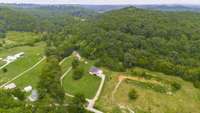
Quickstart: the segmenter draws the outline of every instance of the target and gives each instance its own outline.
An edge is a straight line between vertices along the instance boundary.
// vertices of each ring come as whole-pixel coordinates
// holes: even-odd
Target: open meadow
[[[103,109],[104,112],[118,113],[122,113],[124,111],[128,111],[126,110],[131,109],[137,113],[199,113],[200,105],[200,90],[196,89],[190,82],[187,82],[177,77],[162,74],[162,73],[153,72],[139,68],[135,68],[135,70],[148,73],[148,74],[160,79],[157,81],[161,81],[162,84],[166,84],[162,81],[167,81],[166,83],[173,82],[177,82],[181,85],[181,89],[180,89],[176,91],[162,92],[162,88],[156,87],[155,88],[156,84],[149,84],[146,82],[142,81],[140,81],[144,79],[132,80],[126,80],[122,81],[120,85],[116,91],[114,95],[113,92],[116,86],[119,81],[119,75],[122,73],[110,72],[108,69],[106,74],[107,76],[107,80],[102,94],[98,102],[97,103],[96,107],[100,109]],[[135,100],[130,100],[128,96],[129,92],[132,88],[136,90],[138,94],[138,98]],[[127,75],[130,76],[132,75]],[[157,88],[156,90],[154,89]]]

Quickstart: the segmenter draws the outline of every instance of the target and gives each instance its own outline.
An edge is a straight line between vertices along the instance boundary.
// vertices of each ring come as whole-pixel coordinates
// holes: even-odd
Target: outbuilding
[[[28,92],[32,91],[32,86],[28,86],[23,89],[25,90],[23,91]]]
[[[11,83],[9,84],[5,86],[4,85],[4,89],[12,89],[16,88],[16,85],[13,83]]]

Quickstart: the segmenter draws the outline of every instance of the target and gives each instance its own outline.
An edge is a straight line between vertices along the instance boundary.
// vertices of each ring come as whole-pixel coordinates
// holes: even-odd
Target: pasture
[[[181,85],[181,89],[171,94],[160,92],[154,89],[155,88],[155,84],[148,84],[140,81],[136,81],[126,80],[122,82],[113,97],[112,92],[118,82],[118,77],[119,73],[114,72],[110,72],[108,69],[106,74],[108,79],[107,80],[102,94],[98,102],[97,103],[96,107],[103,110],[105,112],[117,113],[121,113],[124,111],[123,107],[130,108],[137,113],[199,113],[200,105],[200,90],[197,89],[193,87],[192,83],[188,82],[185,81],[177,77],[171,76],[166,75],[161,73],[153,72],[140,68],[136,68],[137,71],[144,71],[149,73],[156,77],[160,77],[160,81],[166,81],[177,82]],[[130,100],[128,96],[128,94],[131,89],[135,89],[139,95],[138,99],[134,100]]]

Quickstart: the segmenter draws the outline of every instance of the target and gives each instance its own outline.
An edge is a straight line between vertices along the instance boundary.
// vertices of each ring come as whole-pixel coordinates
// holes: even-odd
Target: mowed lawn
[[[137,113],[199,113],[200,107],[200,90],[193,87],[192,83],[188,82],[185,81],[177,77],[172,76],[168,76],[161,73],[151,72],[149,70],[149,73],[153,74],[162,78],[166,80],[168,80],[176,82],[180,84],[181,84],[182,88],[176,92],[173,92],[171,96],[165,93],[160,93],[148,88],[146,88],[141,85],[135,85],[135,83],[131,82],[123,81],[120,86],[115,95],[114,94],[114,98],[112,101],[112,92],[118,81],[116,73],[111,73],[113,72],[106,73],[109,77],[107,78],[109,78],[106,82],[102,95],[99,100],[97,104],[97,107],[101,109],[105,112],[109,112],[113,113],[115,112],[112,112],[114,108],[118,108],[119,111],[119,105],[123,106],[127,106],[132,109]],[[135,89],[137,92],[139,96],[137,100],[129,100],[128,95],[128,94],[131,89]]]
[[[45,44],[41,42],[42,43],[38,43],[34,46],[33,47],[29,46],[25,46],[17,47],[9,49],[2,50],[0,53],[0,57],[3,58],[4,58],[9,55],[14,55],[20,52],[24,52],[25,53],[24,56],[18,59],[14,62],[13,62],[4,68],[8,69],[7,70],[7,71],[5,74],[1,69],[0,72],[0,84],[2,84],[6,82],[16,76],[28,69],[36,63],[43,57],[43,53]]]
[[[88,64],[84,64],[84,63],[80,66],[83,66],[85,69],[85,73],[83,77],[79,80],[73,80],[72,75],[73,77],[73,69],[67,74],[63,81],[63,86],[65,91],[70,94],[74,95],[78,93],[85,94],[83,95],[87,98],[92,98],[94,97],[99,86],[101,80],[100,78],[89,74],[89,70],[93,65],[94,64],[90,61],[89,60]],[[67,63],[65,63],[65,67],[69,67],[67,69],[71,66],[71,62],[69,60],[71,60],[74,58],[70,58],[65,62],[69,62]]]
[[[73,58],[74,57],[70,56],[68,57],[67,57],[63,63],[61,65],[62,72],[65,73],[71,66],[72,60],[73,62]]]
[[[39,65],[30,71],[26,73],[18,79],[17,79],[14,81],[13,81],[17,86],[22,88],[30,85],[34,88],[36,88],[39,81],[39,76],[41,75],[42,69],[45,63],[45,60],[43,60]]]

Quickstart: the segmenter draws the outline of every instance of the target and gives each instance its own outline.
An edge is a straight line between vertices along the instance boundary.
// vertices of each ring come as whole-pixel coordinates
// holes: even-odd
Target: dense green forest
[[[186,80],[192,81],[196,87],[200,87],[200,60],[199,62],[200,56],[200,35],[199,31],[200,25],[200,13],[182,12],[164,12],[147,10],[139,9],[133,7],[129,7],[119,10],[111,11],[97,16],[96,18],[91,20],[87,22],[82,22],[74,24],[70,27],[66,26],[62,29],[64,30],[57,33],[51,33],[47,36],[49,40],[47,41],[50,46],[56,46],[59,52],[60,56],[67,55],[71,50],[75,49],[79,51],[84,56],[90,59],[96,60],[96,65],[101,66],[107,67],[113,70],[118,71],[124,71],[129,68],[136,66],[143,67],[152,70],[166,73],[166,74],[179,76]]]
[[[1,7],[0,8],[0,37],[5,37],[5,35],[6,31],[10,31],[29,32],[49,32],[55,29],[63,28],[61,27],[65,24],[71,23],[71,21],[79,21],[83,18],[86,18],[87,13],[85,14],[80,11],[81,9],[73,11],[72,10],[75,8],[71,8],[71,11],[68,12],[63,11],[63,8],[46,7],[26,9],[13,7],[9,6],[10,7],[3,6]],[[84,15],[86,17],[80,17]],[[82,10],[84,11],[82,12],[88,12],[86,11]],[[77,17],[75,16],[73,15],[77,15]]]

